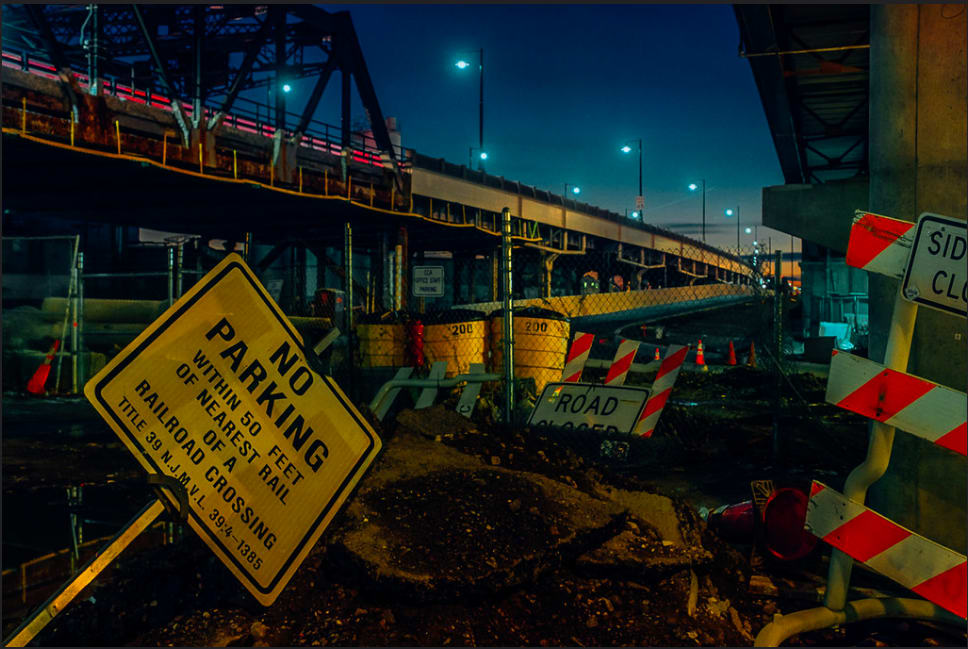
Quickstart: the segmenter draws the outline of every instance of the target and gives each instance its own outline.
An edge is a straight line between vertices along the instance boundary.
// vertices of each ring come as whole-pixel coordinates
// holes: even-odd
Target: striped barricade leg
[[[925,439],[962,455],[966,455],[966,419],[968,415],[968,395],[907,373],[889,369],[876,362],[846,353],[833,350],[825,401]]]
[[[586,362],[589,356],[591,347],[596,336],[592,333],[576,332],[570,349],[567,357],[565,366],[562,375],[561,382],[579,382]]]
[[[438,391],[438,387],[426,387],[421,392],[413,409],[423,409],[432,406]],[[432,364],[429,372],[427,378],[433,380],[444,380],[448,361],[437,361]]]
[[[607,373],[604,384],[610,386],[622,386],[626,379],[637,352],[640,342],[631,340],[622,340]]]
[[[930,601],[961,617],[966,618],[966,557],[919,535],[895,523],[815,480],[812,485],[805,527],[809,531],[834,547]]]
[[[646,438],[651,437],[663,408],[668,400],[677,377],[688,352],[688,346],[670,345],[661,364],[651,389],[651,393],[633,433]]]

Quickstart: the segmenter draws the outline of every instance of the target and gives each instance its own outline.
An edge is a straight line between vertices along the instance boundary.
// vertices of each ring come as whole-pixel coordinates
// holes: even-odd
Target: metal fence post
[[[83,338],[84,320],[84,252],[78,252],[77,261],[77,271],[78,285],[75,327],[76,331],[77,354],[75,360],[75,393],[79,392],[79,387],[83,385],[86,379],[85,374],[86,367],[84,361],[83,350],[84,342]]]
[[[71,317],[71,361],[72,393],[77,395],[78,391],[78,320],[80,281],[81,281],[80,274],[78,270],[78,257],[79,253],[75,247],[76,254],[73,256],[71,270],[71,283],[74,288],[73,295],[69,294]]]
[[[503,349],[505,392],[505,406],[504,419],[506,424],[511,424],[513,420],[514,392],[513,351],[514,346],[513,335],[512,290],[512,257],[511,234],[511,216],[509,208],[505,207],[502,211],[503,226],[502,231],[502,254],[503,266],[502,279],[503,301],[502,307],[503,323]]]
[[[174,274],[175,258],[174,247],[168,245],[167,249],[168,289],[167,296],[168,294],[168,304],[169,308],[173,304],[174,298]]]
[[[781,365],[783,358],[783,325],[782,304],[783,300],[781,279],[782,271],[782,250],[777,250],[775,254],[774,269],[774,362],[775,366],[773,436],[772,441],[772,451],[774,467],[780,460],[782,453],[779,426],[779,418],[781,406],[781,386],[782,370]]]
[[[348,380],[352,391],[353,379],[352,381],[353,366],[353,277],[352,234],[352,225],[347,220],[344,224],[344,277],[345,291],[344,318],[347,346],[346,356]]]
[[[180,298],[183,293],[183,273],[184,251],[184,242],[179,242],[177,252],[177,264],[176,287],[175,296]]]

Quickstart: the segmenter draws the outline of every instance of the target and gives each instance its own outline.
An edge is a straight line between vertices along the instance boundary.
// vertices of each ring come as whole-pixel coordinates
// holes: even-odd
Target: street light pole
[[[637,138],[639,161],[638,186],[638,196],[643,196],[643,204],[644,202],[643,186],[642,179],[642,142],[641,138]],[[644,203],[640,208],[638,205],[636,207],[643,211],[644,211]]]
[[[637,200],[636,208],[639,212],[644,214],[643,176],[643,167],[642,138],[636,138],[635,141],[637,145],[639,162],[638,173],[638,197],[642,197],[642,205],[639,205]],[[626,143],[621,149],[622,153],[627,153],[631,152],[631,147]]]
[[[483,76],[483,48],[479,48],[479,146],[482,153],[485,151],[483,145],[484,105],[483,98],[484,87]],[[482,157],[479,163],[479,171],[484,171],[484,162]]]
[[[737,255],[741,254],[740,253],[741,242],[740,239],[740,208],[738,204],[735,210],[737,233]],[[734,210],[731,208],[727,208],[725,211],[725,216],[730,217],[734,215]]]
[[[706,241],[706,190],[705,179],[702,179],[702,235],[703,243],[707,242]]]
[[[702,237],[704,244],[706,240],[705,236],[706,210],[706,196],[705,198],[706,190],[705,179],[701,179],[702,189]],[[695,183],[691,183],[688,187],[689,191],[694,191],[699,188]]]

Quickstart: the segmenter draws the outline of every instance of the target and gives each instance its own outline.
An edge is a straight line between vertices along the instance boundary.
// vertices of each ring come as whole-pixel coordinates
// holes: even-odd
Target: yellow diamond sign
[[[378,436],[331,378],[318,375],[309,368],[299,335],[239,255],[227,256],[85,385],[84,394],[148,472],[172,476],[185,487],[189,502],[188,523],[262,605],[271,605],[294,573],[382,447]]]

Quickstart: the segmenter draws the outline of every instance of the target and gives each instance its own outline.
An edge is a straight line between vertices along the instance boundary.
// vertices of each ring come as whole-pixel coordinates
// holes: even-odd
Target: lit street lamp
[[[571,192],[576,196],[580,194],[581,190],[579,186],[568,183],[564,183],[564,192],[566,196],[569,190],[569,187],[571,187]]]
[[[473,151],[479,150],[479,147],[469,147],[469,160],[468,169],[472,168]],[[483,161],[488,158],[488,154],[484,151],[480,151],[479,155],[479,159]]]
[[[705,213],[705,197],[706,189],[705,180],[701,178],[702,200],[702,239],[704,243],[706,241],[705,234],[705,220],[706,222]],[[696,191],[701,186],[694,184],[696,183],[692,183],[687,187],[691,191]]]
[[[642,177],[642,142],[641,138],[637,138],[631,141],[637,144],[639,162],[638,173],[638,194],[636,202],[636,209],[644,211],[644,199]],[[632,151],[632,147],[627,143],[619,149],[624,153],[628,154]]]
[[[477,51],[479,58],[479,148],[481,152],[479,168],[480,172],[484,170],[484,161],[486,158],[483,145],[483,113],[484,109],[483,94],[483,47]],[[468,68],[471,64],[463,58],[456,62],[456,67],[462,70]]]
[[[724,211],[726,217],[731,217],[735,214],[736,218],[737,232],[737,254],[739,254],[740,244],[740,208],[738,205],[735,210],[728,208]]]

